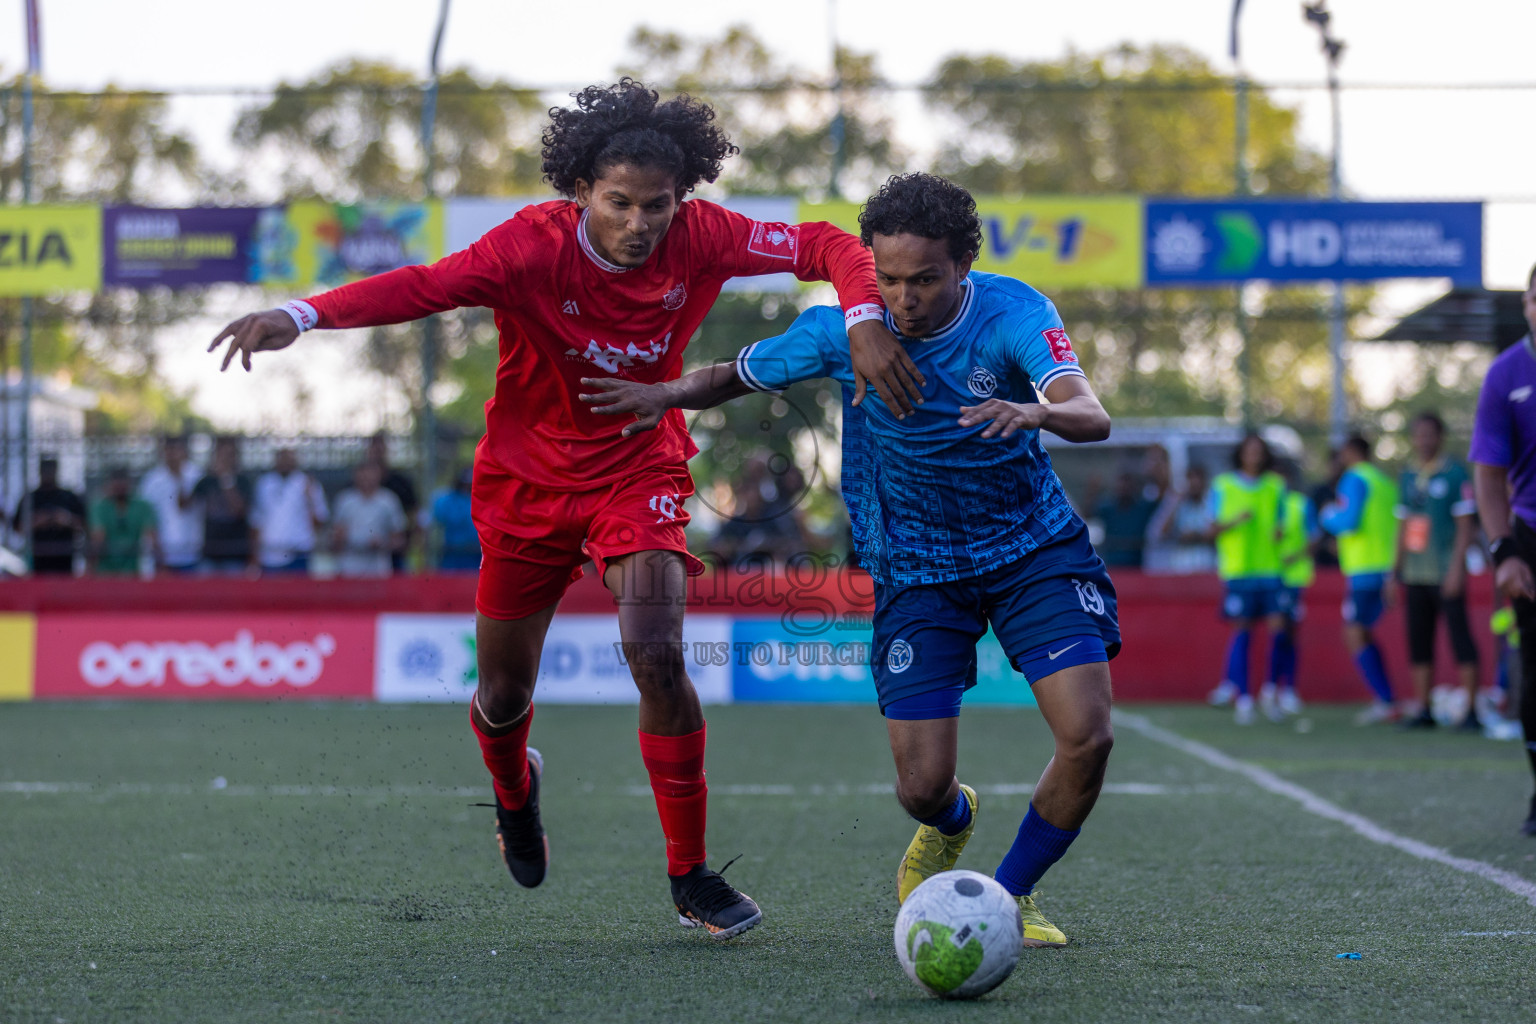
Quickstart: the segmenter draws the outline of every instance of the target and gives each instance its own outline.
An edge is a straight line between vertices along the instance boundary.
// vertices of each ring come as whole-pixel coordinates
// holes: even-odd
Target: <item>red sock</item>
[[[491,774],[496,795],[503,807],[514,810],[523,807],[527,800],[529,791],[527,741],[534,709],[530,703],[526,716],[510,732],[499,736],[491,737],[482,732],[471,713],[471,724],[479,743],[484,761]]]
[[[643,762],[648,772],[666,842],[668,874],[683,875],[695,865],[705,862],[705,833],[707,805],[707,785],[705,780],[704,759],[706,730],[702,728],[694,733],[675,737],[638,733]]]

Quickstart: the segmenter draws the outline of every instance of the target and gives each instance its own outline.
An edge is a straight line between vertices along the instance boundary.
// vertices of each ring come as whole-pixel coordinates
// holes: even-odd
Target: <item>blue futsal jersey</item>
[[[995,398],[1021,404],[1039,401],[1037,392],[1064,375],[1083,375],[1053,303],[1028,285],[1005,276],[972,272],[963,288],[959,312],[945,329],[922,339],[903,339],[907,352],[925,377],[924,404],[900,421],[871,389],[858,409],[851,406],[853,379],[842,312],[836,307],[815,307],[800,315],[786,334],[751,345],[738,355],[737,372],[748,387],[774,392],[798,381],[831,376],[844,385],[842,487],[861,564],[879,584],[902,586],[932,584],[976,577],[1027,556],[1080,523],[1035,431],[1019,431],[1009,438],[980,436],[988,423],[960,427],[960,409]]]

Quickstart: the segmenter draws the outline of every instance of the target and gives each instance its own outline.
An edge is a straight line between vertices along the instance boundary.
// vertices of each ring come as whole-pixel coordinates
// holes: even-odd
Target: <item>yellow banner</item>
[[[36,622],[35,617],[29,614],[0,614],[0,701],[30,700],[33,696]]]
[[[94,291],[100,288],[102,277],[101,209],[96,206],[0,206],[0,295],[10,296],[41,295],[70,291]]]
[[[1046,292],[1079,288],[1140,288],[1144,281],[1143,204],[1139,197],[1112,196],[1108,197],[1040,197],[1020,199],[977,197],[978,213],[982,222],[983,245],[974,269],[1016,278]],[[827,220],[857,235],[860,203],[800,203],[800,221]]]

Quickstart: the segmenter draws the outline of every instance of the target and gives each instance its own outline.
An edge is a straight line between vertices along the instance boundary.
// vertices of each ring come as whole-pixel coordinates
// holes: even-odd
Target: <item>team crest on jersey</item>
[[[662,304],[666,310],[672,311],[681,308],[687,300],[687,292],[684,284],[680,283],[663,295]]]
[[[1065,329],[1055,328],[1041,332],[1048,344],[1054,361],[1058,363],[1071,362],[1078,362]]]
[[[675,492],[670,494],[663,494],[652,496],[649,501],[650,510],[659,514],[656,524],[677,520],[681,507],[682,497],[680,493]]]
[[[967,386],[971,393],[977,397],[985,399],[991,397],[997,389],[998,383],[996,375],[985,367],[975,366],[967,379]]]
[[[914,651],[912,647],[906,640],[898,639],[889,648],[887,659],[887,666],[889,671],[894,674],[900,674],[910,668],[914,660]]]
[[[795,262],[798,246],[799,226],[780,223],[770,223],[754,222],[748,247],[749,251],[766,256]]]

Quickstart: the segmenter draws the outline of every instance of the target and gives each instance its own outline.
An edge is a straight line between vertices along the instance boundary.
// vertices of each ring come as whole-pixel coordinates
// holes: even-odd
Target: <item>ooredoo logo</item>
[[[120,682],[126,687],[164,686],[168,681],[190,687],[202,687],[211,683],[226,688],[249,683],[261,688],[282,684],[303,688],[320,679],[327,658],[336,653],[337,645],[331,634],[320,634],[311,641],[298,641],[283,645],[268,641],[256,641],[249,630],[238,630],[233,640],[211,645],[203,642],[129,642],[118,645],[106,642],[91,643],[82,650],[78,665],[81,679],[94,688],[104,688]]]

